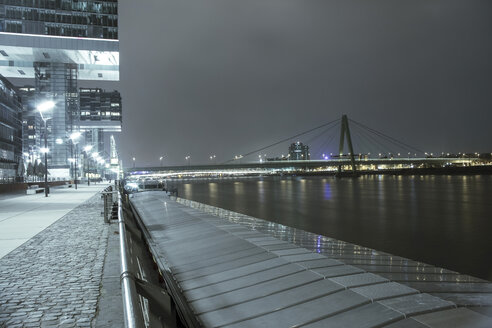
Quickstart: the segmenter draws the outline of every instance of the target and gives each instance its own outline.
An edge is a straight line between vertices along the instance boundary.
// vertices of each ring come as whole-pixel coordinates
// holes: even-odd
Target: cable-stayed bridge
[[[477,153],[473,154],[428,153],[404,142],[349,118],[344,114],[340,119],[334,120],[305,131],[236,156],[222,163],[191,165],[166,166],[158,167],[135,167],[126,169],[127,174],[136,174],[159,173],[166,176],[197,175],[220,175],[307,172],[343,172],[355,174],[359,171],[370,171],[390,169],[421,168],[455,166],[468,166],[485,162]]]

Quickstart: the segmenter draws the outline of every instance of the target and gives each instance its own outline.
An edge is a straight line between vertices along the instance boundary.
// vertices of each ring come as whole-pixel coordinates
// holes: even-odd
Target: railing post
[[[141,328],[145,327],[140,304],[138,298],[137,290],[135,282],[135,278],[131,272],[130,265],[125,224],[123,215],[121,198],[119,200],[118,217],[120,242],[121,264],[121,274],[120,278],[122,291],[123,305],[124,311],[125,327],[130,328]]]

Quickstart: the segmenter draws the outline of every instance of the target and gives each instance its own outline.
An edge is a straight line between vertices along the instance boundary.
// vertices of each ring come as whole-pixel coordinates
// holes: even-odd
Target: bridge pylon
[[[349,154],[353,173],[356,174],[357,171],[356,167],[353,147],[350,132],[347,115],[343,114],[341,120],[341,130],[339,148],[339,155],[341,160],[343,153],[345,137],[346,136],[347,143],[349,151]],[[341,166],[339,166],[339,172],[341,172]]]

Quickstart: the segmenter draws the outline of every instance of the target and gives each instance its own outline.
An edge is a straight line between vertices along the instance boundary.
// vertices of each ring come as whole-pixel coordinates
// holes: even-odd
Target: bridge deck
[[[325,327],[329,326],[352,327],[369,327],[389,325],[393,327],[492,327],[492,318],[465,308],[457,308],[454,303],[393,281],[337,259],[274,237],[286,233],[285,227],[261,220],[254,224],[250,217],[225,219],[178,203],[167,198],[163,192],[146,192],[134,195],[131,201],[148,233],[155,257],[159,258],[161,269],[170,271],[192,310],[202,324],[207,327],[235,327],[288,326]],[[356,245],[352,245],[352,253],[357,260],[370,259],[370,255],[358,250]],[[271,232],[265,233],[257,230],[258,226],[265,228],[270,224]]]

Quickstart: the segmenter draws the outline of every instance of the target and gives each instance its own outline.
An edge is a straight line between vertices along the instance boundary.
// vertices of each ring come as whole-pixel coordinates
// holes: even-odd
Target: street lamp
[[[85,159],[87,166],[87,173],[86,171],[88,186],[90,186],[90,176],[89,178],[90,165],[89,152],[92,150],[93,146],[91,145],[87,145],[82,149],[84,149],[85,155]]]
[[[159,160],[160,162],[160,167],[162,167],[162,164],[163,156],[160,156]]]
[[[187,155],[189,156],[186,156],[185,158],[188,162],[188,166],[190,166],[190,160],[191,156]]]
[[[98,152],[93,152],[91,155],[91,157],[93,158],[94,164],[95,172],[97,175],[97,163],[100,162],[101,158]],[[94,183],[96,183],[96,180],[94,180]]]
[[[81,133],[77,131],[78,132],[73,132],[69,137],[71,141],[72,158],[74,159],[74,178],[75,188],[77,191],[77,165],[78,151],[77,144],[78,146],[77,140],[81,135]],[[75,145],[75,158],[73,155],[73,145]]]
[[[135,168],[135,162],[136,158],[134,157],[132,158],[133,164],[133,168]]]
[[[49,192],[47,174],[48,176],[48,171],[47,154],[49,150],[48,148],[47,141],[47,122],[48,118],[45,118],[42,113],[51,110],[55,105],[56,104],[52,101],[47,101],[38,105],[37,108],[44,123],[45,128],[44,131],[44,148],[41,149],[42,152],[44,152],[45,172],[45,197],[48,197]]]

